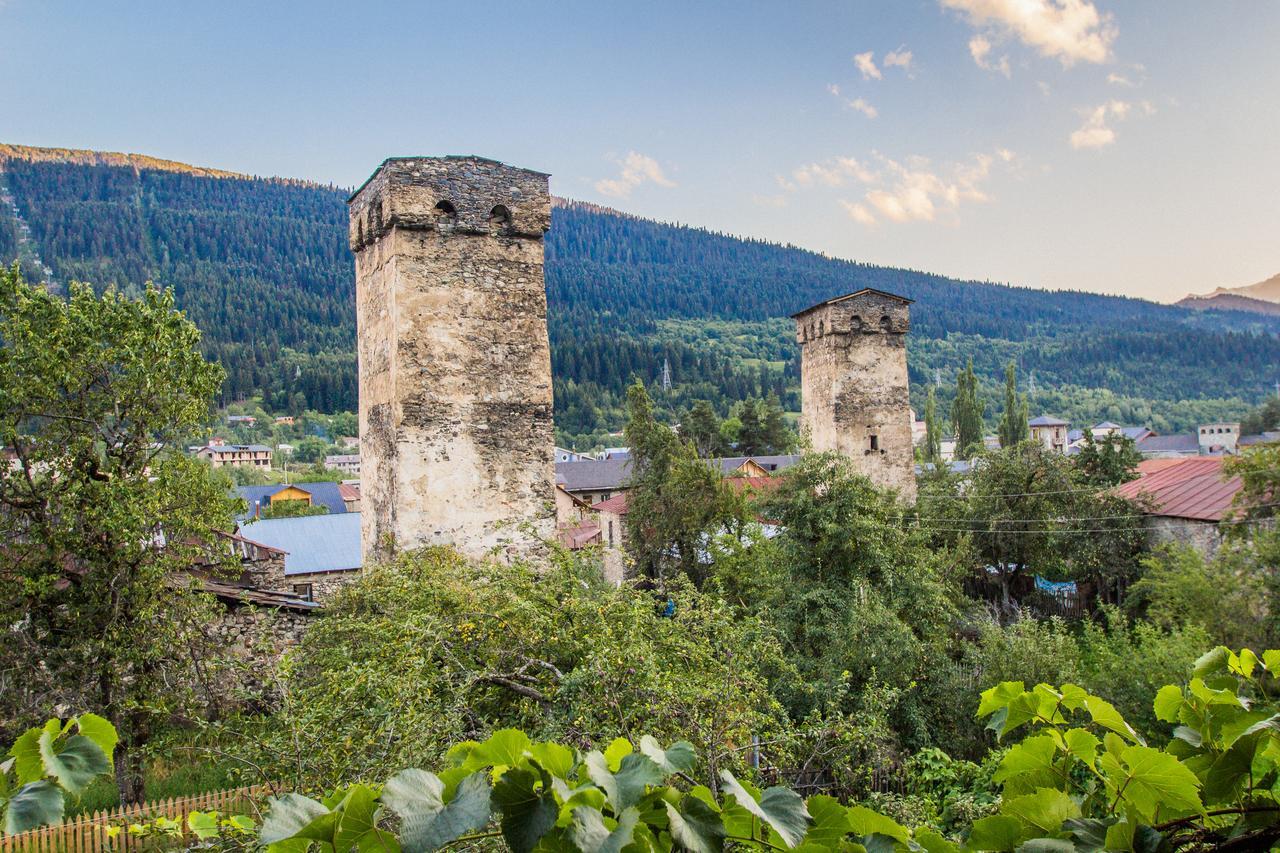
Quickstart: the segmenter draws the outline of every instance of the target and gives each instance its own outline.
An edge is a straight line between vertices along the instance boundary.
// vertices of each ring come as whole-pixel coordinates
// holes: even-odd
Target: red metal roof
[[[628,510],[627,505],[626,492],[622,492],[608,499],[592,505],[591,509],[595,511],[603,511],[610,512],[621,515],[626,514]]]
[[[357,484],[339,483],[338,488],[338,492],[343,501],[357,501],[361,500],[360,486]]]
[[[1144,495],[1150,500],[1154,508],[1151,514],[1155,515],[1217,522],[1231,514],[1233,500],[1241,488],[1240,477],[1223,478],[1223,457],[1192,457],[1182,458],[1145,460],[1138,465],[1139,478],[1119,486],[1114,490],[1119,496],[1131,499]]]

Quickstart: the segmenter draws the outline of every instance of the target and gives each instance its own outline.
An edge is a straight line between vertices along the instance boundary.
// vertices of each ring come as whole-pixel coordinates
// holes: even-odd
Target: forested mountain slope
[[[559,426],[563,438],[586,441],[620,425],[620,393],[632,374],[655,382],[668,361],[675,387],[657,400],[673,412],[700,396],[726,411],[734,400],[776,392],[791,409],[798,408],[798,355],[787,315],[816,301],[867,285],[915,298],[910,354],[914,397],[939,373],[945,402],[957,368],[970,356],[993,392],[1008,359],[1018,359],[1024,379],[1034,375],[1033,407],[1080,421],[1107,419],[1151,423],[1159,429],[1185,428],[1202,419],[1237,416],[1266,393],[1280,360],[1280,319],[1230,312],[1196,312],[1137,300],[955,280],[918,271],[835,260],[800,249],[649,221],[584,204],[560,203],[547,238],[547,277]],[[181,305],[205,332],[207,352],[228,368],[225,400],[260,392],[277,408],[351,409],[355,407],[353,268],[345,237],[345,190],[292,180],[249,178],[136,156],[0,146],[0,189],[7,188],[39,254],[60,284],[72,278],[134,289],[149,279],[175,287]],[[0,261],[17,256],[19,225],[8,205],[0,205]]]

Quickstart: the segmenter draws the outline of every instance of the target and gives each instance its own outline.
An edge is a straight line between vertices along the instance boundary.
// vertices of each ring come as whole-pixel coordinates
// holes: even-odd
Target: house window
[[[294,595],[307,601],[313,601],[313,585],[310,583],[305,583],[301,584],[292,584],[292,590]]]

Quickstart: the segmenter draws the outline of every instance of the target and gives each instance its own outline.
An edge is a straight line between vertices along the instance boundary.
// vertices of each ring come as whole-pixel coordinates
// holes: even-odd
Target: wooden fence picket
[[[192,811],[216,811],[223,815],[249,809],[256,798],[266,795],[272,788],[268,785],[255,785],[240,788],[199,794],[188,797],[171,797],[156,801],[112,810],[98,810],[75,821],[56,826],[44,827],[11,836],[0,836],[0,853],[105,853],[110,848],[115,853],[130,853],[143,847],[144,839],[121,832],[113,845],[107,845],[106,828],[114,824],[140,823],[162,817],[179,821],[183,838],[189,840],[186,818]]]

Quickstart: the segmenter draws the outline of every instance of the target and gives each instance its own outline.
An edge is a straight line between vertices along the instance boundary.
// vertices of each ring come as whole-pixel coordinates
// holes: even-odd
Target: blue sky
[[[656,218],[790,243],[848,258],[1038,287],[1088,289],[1172,301],[1191,291],[1250,284],[1280,270],[1280,2],[1197,3],[1162,0],[918,0],[857,2],[272,3],[72,2],[0,0],[0,142],[136,152],[261,175],[284,175],[356,186],[388,155],[474,153],[553,173],[553,192]]]

